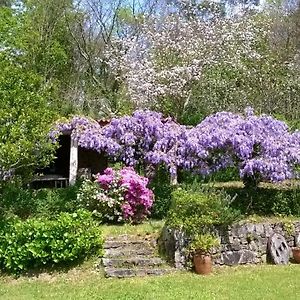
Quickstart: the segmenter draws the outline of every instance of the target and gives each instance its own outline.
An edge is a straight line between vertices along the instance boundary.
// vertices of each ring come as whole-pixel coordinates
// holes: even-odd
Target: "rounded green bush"
[[[103,241],[100,228],[92,218],[91,213],[84,210],[79,210],[73,213],[61,213],[56,220],[50,220],[38,218],[34,218],[23,221],[19,219],[3,220],[0,225],[0,269],[3,271],[17,274],[30,269],[46,266],[71,262],[100,251],[102,248]]]

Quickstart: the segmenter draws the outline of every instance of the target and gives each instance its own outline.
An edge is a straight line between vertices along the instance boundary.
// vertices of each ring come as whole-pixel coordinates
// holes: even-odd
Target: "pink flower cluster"
[[[153,194],[151,190],[147,187],[148,179],[144,177],[137,174],[132,167],[126,167],[118,171],[116,171],[111,168],[107,168],[102,175],[98,174],[97,177],[97,181],[100,185],[100,187],[109,193],[110,190],[120,189],[122,197],[121,206],[122,213],[124,221],[131,221],[135,223],[141,222],[149,214],[153,203]],[[119,200],[121,199],[116,199],[116,205],[119,206]]]

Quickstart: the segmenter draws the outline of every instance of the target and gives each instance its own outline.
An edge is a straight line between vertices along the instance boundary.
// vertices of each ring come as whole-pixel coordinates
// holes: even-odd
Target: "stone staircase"
[[[158,248],[156,238],[149,235],[145,236],[123,235],[107,237],[104,246],[104,256],[102,260],[106,277],[116,277],[120,278],[137,276],[158,275],[169,273],[174,270],[174,269],[167,265],[165,261],[158,256]]]

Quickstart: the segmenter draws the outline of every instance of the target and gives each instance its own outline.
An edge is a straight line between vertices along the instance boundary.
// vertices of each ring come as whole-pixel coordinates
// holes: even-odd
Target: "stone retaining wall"
[[[212,251],[214,264],[219,265],[257,264],[260,263],[265,263],[267,260],[267,250],[268,240],[274,233],[278,233],[284,236],[289,246],[294,248],[297,238],[299,241],[300,231],[300,221],[295,222],[269,223],[262,223],[256,224],[252,223],[242,224],[235,224],[225,229],[216,229],[216,234],[220,242],[220,246]],[[174,262],[175,267],[180,269],[189,267],[190,256],[187,249],[190,242],[189,237],[183,232],[179,230],[164,228],[162,235],[161,242],[167,256],[170,260]]]

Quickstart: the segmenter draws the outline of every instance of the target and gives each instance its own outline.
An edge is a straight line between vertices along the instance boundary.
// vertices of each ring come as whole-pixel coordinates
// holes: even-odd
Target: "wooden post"
[[[173,175],[172,173],[170,179],[170,184],[173,185],[173,186],[178,184],[177,172],[177,169],[178,168],[174,167],[176,170],[176,171]]]
[[[75,184],[77,176],[78,164],[78,142],[71,137],[70,157],[69,176],[69,184],[70,186]]]

